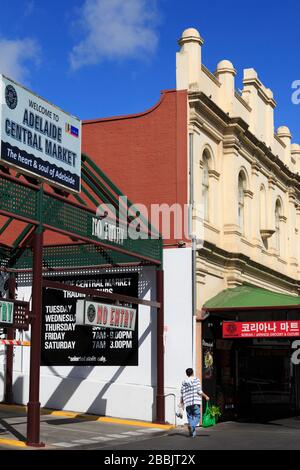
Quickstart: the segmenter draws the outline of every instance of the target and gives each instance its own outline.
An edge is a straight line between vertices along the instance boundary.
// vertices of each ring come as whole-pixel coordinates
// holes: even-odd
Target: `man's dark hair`
[[[193,375],[194,373],[193,369],[192,368],[188,368],[187,370],[186,368],[186,375],[189,377]]]

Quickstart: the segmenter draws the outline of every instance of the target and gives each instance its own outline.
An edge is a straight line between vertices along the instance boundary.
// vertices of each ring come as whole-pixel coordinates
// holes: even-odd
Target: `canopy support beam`
[[[127,296],[119,294],[106,292],[94,289],[84,287],[76,286],[69,284],[62,283],[45,279],[43,282],[43,287],[60,290],[71,291],[84,294],[91,297],[112,299],[111,300],[124,302],[129,303],[145,305],[151,307],[161,308],[161,303],[156,301],[152,301],[136,298],[138,297]]]

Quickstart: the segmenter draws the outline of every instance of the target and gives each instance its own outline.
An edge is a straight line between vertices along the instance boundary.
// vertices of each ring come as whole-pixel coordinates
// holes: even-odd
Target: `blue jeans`
[[[196,433],[195,432],[196,426],[199,424],[200,420],[200,405],[196,404],[195,405],[187,406],[186,409],[187,416],[189,424],[190,425],[192,434]]]

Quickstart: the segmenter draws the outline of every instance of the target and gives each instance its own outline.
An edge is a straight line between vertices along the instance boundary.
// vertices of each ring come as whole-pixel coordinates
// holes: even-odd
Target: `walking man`
[[[189,424],[189,429],[191,437],[196,438],[196,427],[200,421],[200,407],[202,403],[202,394],[208,402],[209,398],[202,390],[200,380],[194,376],[194,372],[192,368],[188,368],[186,371],[187,378],[182,382],[181,391],[181,398],[180,402],[183,407],[185,407]]]

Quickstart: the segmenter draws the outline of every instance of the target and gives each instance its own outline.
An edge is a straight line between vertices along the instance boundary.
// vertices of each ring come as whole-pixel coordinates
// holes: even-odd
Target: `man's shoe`
[[[196,436],[196,429],[194,429],[192,433],[192,437],[195,438]]]
[[[193,433],[192,430],[191,426],[189,424],[188,426],[188,430],[190,438],[191,437]]]

